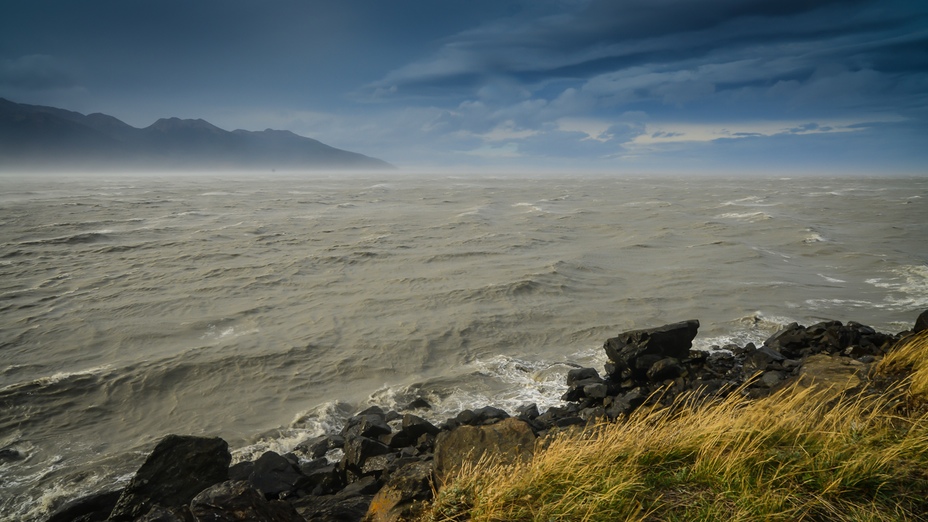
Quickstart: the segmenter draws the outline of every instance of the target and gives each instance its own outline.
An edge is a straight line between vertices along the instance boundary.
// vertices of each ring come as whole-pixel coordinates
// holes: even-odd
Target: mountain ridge
[[[105,113],[84,114],[55,107],[23,104],[0,98],[0,170],[11,168],[28,170],[73,169],[208,170],[220,169],[243,170],[391,169],[396,167],[384,161],[358,153],[332,147],[312,138],[300,136],[288,130],[251,131],[240,129],[228,132],[203,119],[162,118],[147,127],[137,128]]]

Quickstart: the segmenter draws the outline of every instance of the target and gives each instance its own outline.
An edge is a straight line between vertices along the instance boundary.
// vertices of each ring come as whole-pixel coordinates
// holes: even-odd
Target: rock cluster
[[[700,322],[692,320],[649,329],[628,331],[607,340],[603,346],[609,360],[602,375],[594,368],[579,368],[568,371],[564,404],[541,413],[533,403],[522,407],[515,416],[491,406],[461,412],[437,426],[412,412],[430,406],[421,398],[400,412],[371,407],[350,418],[342,431],[306,440],[284,455],[268,451],[255,460],[230,466],[231,459],[226,442],[217,438],[167,436],[156,447],[125,489],[82,498],[59,510],[48,522],[215,522],[248,520],[258,522],[322,521],[358,521],[383,522],[413,519],[451,475],[467,464],[488,457],[504,463],[531,460],[538,439],[560,429],[604,419],[618,420],[649,401],[669,404],[679,393],[690,392],[707,396],[721,396],[736,390],[758,398],[795,381],[809,385],[832,376],[852,387],[866,377],[868,368],[902,336],[885,334],[858,323],[823,322],[806,327],[793,323],[757,346],[721,346],[705,352],[691,350]],[[916,330],[928,328],[928,311],[916,320]]]

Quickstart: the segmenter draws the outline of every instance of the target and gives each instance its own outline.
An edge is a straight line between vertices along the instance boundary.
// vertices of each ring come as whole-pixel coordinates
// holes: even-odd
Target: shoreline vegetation
[[[757,347],[728,345],[706,353],[690,350],[700,324],[694,320],[623,333],[604,342],[608,360],[603,373],[588,367],[569,371],[563,405],[542,412],[527,404],[513,416],[493,406],[464,411],[437,426],[417,415],[430,406],[420,398],[397,412],[371,407],[350,418],[342,431],[306,440],[285,455],[267,452],[254,461],[232,464],[227,443],[221,439],[170,435],[161,440],[125,488],[80,498],[60,507],[48,522],[139,521],[151,522],[260,521],[549,521],[666,521],[759,520],[898,521],[926,520],[928,510],[928,310],[907,331],[888,335],[856,322],[828,321],[809,326],[791,324]]]

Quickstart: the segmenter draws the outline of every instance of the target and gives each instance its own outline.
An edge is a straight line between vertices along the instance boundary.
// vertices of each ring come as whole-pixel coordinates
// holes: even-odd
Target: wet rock
[[[322,458],[320,461],[314,461],[301,467],[301,471],[306,478],[307,482],[306,488],[312,495],[326,495],[334,493],[340,490],[345,486],[342,474],[339,465],[334,463],[330,464]]]
[[[121,489],[116,491],[106,492],[94,494],[71,501],[67,503],[56,511],[46,522],[71,522],[77,520],[89,522],[105,521],[113,509],[122,493]]]
[[[391,474],[390,478],[374,497],[364,518],[365,522],[394,522],[416,519],[422,512],[426,502],[432,498],[431,478],[432,472],[432,463],[418,461],[406,464]]]
[[[532,458],[534,451],[535,436],[530,426],[524,421],[512,417],[488,426],[462,426],[450,431],[440,433],[436,443],[434,461],[436,482],[440,485],[449,477],[458,471],[466,463],[475,463],[485,455],[491,455],[495,462],[506,464],[526,461]]]
[[[109,518],[113,522],[134,520],[146,514],[154,506],[175,508],[188,505],[194,496],[208,487],[227,480],[231,456],[226,442],[219,438],[207,438],[187,436],[169,435],[160,441],[122,493]]]
[[[308,485],[308,479],[286,458],[272,451],[268,451],[261,455],[254,463],[252,472],[249,476],[248,481],[253,487],[260,491],[269,499],[284,498],[296,494],[297,490]]]
[[[638,380],[647,380],[647,372],[654,363],[669,356],[678,359],[687,358],[699,326],[698,320],[691,320],[653,328],[628,331],[606,341],[604,348],[613,368],[610,378],[615,381],[621,381],[629,377]]]
[[[602,381],[596,369],[592,368],[578,368],[567,371],[567,385],[571,386],[581,381],[593,380]]]
[[[243,481],[228,481],[213,486],[199,493],[191,502],[190,509],[197,522],[236,522],[240,521],[263,522],[306,522],[289,503],[277,500],[268,501],[263,494],[248,483]]]
[[[329,450],[343,447],[344,443],[344,438],[340,436],[333,436],[338,438],[334,441],[332,436],[318,436],[306,440],[297,445],[293,450],[298,454],[302,455],[307,458],[312,459],[323,457]]]
[[[408,434],[411,438],[416,439],[427,433],[432,435],[436,435],[440,432],[439,428],[428,421],[422,418],[412,414],[405,414],[403,417],[401,428],[404,433]]]
[[[363,474],[363,467],[365,462],[369,459],[375,456],[391,453],[391,449],[386,445],[380,442],[366,437],[358,436],[347,441],[344,448],[345,453],[341,463],[342,470],[350,471],[359,476]]]
[[[583,387],[583,392],[585,397],[595,399],[602,399],[606,397],[608,392],[608,388],[606,384],[600,383],[596,383],[592,384],[588,384]]]
[[[309,496],[293,501],[292,504],[295,509],[306,521],[319,522],[360,522],[366,513],[373,498],[373,494],[365,494],[347,495],[339,494],[319,496]]]

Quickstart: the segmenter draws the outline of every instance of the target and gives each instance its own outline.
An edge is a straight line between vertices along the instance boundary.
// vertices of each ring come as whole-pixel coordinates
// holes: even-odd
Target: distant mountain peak
[[[248,131],[244,130],[226,131],[202,119],[163,118],[144,128],[133,127],[111,116],[100,113],[88,115],[51,107],[20,104],[0,98],[0,168],[35,169],[234,169],[265,170],[288,169],[294,170],[327,169],[391,169],[395,167],[381,160],[330,146],[287,130]]]

